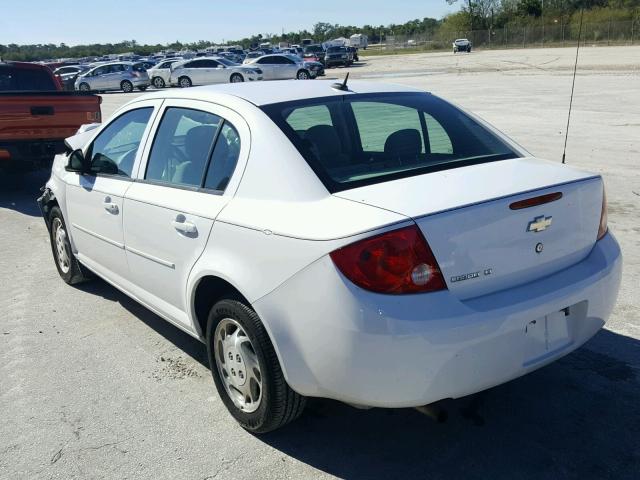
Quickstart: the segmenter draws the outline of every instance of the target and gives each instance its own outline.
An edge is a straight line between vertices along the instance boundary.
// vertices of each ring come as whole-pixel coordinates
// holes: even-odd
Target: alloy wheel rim
[[[123,90],[127,93],[131,91],[132,91],[133,88],[130,83],[126,82],[123,85]]]
[[[305,72],[300,72],[299,77],[301,79],[306,80],[308,77],[307,73]]]
[[[53,224],[53,235],[55,243],[57,261],[59,266],[63,273],[67,273],[70,269],[70,257],[67,249],[66,232],[60,218],[55,218]]]
[[[259,408],[262,397],[262,376],[257,355],[251,341],[243,328],[235,319],[225,318],[218,323],[214,335],[214,355],[218,372],[229,397],[237,408],[246,413],[254,412]]]
[[[242,78],[238,75],[234,75],[232,79],[232,83],[238,83],[242,82]]]
[[[182,80],[181,78],[180,85],[183,87],[189,87],[190,85],[190,83],[188,79],[184,78]]]
[[[154,86],[157,88],[162,88],[164,85],[164,83],[162,79],[160,78],[156,78],[154,81]]]

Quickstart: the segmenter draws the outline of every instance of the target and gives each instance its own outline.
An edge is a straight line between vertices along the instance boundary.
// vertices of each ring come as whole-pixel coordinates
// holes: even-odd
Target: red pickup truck
[[[19,170],[50,165],[55,155],[64,151],[64,139],[73,135],[82,124],[101,122],[100,97],[95,95],[63,91],[60,83],[46,66],[30,63],[0,61],[0,170]]]

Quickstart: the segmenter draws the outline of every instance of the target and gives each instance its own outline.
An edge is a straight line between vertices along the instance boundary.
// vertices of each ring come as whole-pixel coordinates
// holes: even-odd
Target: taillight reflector
[[[599,240],[604,237],[608,230],[608,220],[607,205],[606,192],[604,188],[604,183],[603,185],[603,197],[601,210],[601,214],[598,233],[597,240]]]
[[[426,240],[417,226],[413,226],[391,231],[353,243],[334,251],[330,255],[337,268],[353,283],[364,289],[380,293],[394,294],[421,293],[446,289],[446,285],[438,264]]]

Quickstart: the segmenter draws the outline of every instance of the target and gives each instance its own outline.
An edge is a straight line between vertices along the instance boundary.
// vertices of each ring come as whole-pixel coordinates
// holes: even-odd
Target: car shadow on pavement
[[[108,300],[113,301],[118,303],[130,313],[157,333],[161,335],[193,359],[209,369],[206,349],[205,345],[201,342],[163,319],[137,302],[115,288],[102,279],[96,278],[88,282],[79,284],[74,287],[91,294],[100,296]]]
[[[40,188],[45,185],[49,177],[50,171],[43,169],[29,172],[15,172],[9,173],[0,171],[0,208],[4,208],[22,213],[31,216],[41,216],[36,200],[41,194]]]
[[[445,423],[439,423],[412,409],[384,409],[358,410],[338,402],[311,399],[303,416],[296,422],[278,431],[257,438],[297,460],[337,477],[351,479],[466,478],[490,479],[503,478],[636,478],[640,467],[640,386],[637,375],[640,364],[640,341],[604,329],[584,347],[555,363],[531,374],[506,384],[467,398],[440,402],[449,415]]]

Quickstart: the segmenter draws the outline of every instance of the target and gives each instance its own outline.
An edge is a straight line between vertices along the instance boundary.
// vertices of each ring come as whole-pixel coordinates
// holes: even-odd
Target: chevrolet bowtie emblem
[[[552,216],[547,217],[543,216],[536,217],[533,221],[529,222],[527,229],[527,231],[532,232],[540,232],[546,230],[550,226],[552,222]]]

